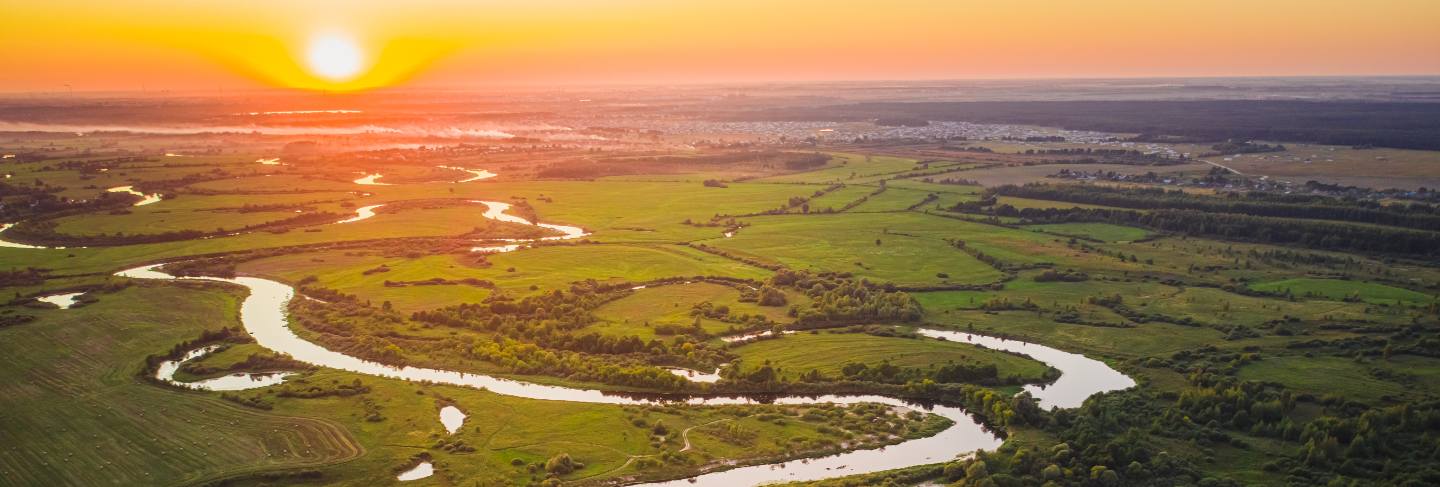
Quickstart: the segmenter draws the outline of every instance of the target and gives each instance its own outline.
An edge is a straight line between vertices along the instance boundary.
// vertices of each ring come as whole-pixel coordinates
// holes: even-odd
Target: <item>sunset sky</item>
[[[588,0],[468,1],[455,0],[331,1],[0,0],[0,91],[201,90],[282,87],[347,91],[385,86],[449,87],[549,84],[662,83],[827,80],[1072,77],[1440,74],[1440,2],[1433,0],[1128,0],[930,1],[900,0],[762,1]]]

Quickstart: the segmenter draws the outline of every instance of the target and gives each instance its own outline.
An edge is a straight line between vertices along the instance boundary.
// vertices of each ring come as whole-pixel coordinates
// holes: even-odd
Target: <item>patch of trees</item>
[[[758,293],[757,303],[761,306],[774,307],[783,306],[787,304],[787,300],[783,291],[768,285],[761,287]]]
[[[1082,282],[1089,280],[1089,275],[1083,272],[1071,270],[1060,270],[1048,269],[1036,275],[1033,279],[1036,282]]]
[[[277,397],[288,398],[348,397],[370,392],[371,388],[363,383],[358,377],[347,383],[336,380],[329,382],[310,382],[304,379],[300,379],[288,381],[275,393]]]
[[[989,147],[979,146],[959,146],[941,145],[938,149],[949,151],[954,151],[976,153],[994,153],[995,151]]]
[[[245,360],[233,363],[224,368],[205,365],[199,362],[187,362],[181,365],[180,370],[196,376],[205,376],[220,375],[224,373],[247,371],[270,372],[286,370],[305,370],[312,367],[307,364],[287,357],[269,353],[252,353]]]
[[[791,308],[796,319],[793,326],[798,329],[827,327],[842,324],[888,322],[913,322],[921,317],[920,305],[908,293],[887,290],[866,280],[843,279],[828,275],[818,275],[802,271],[780,270],[769,281],[771,285],[792,287],[805,293],[812,301],[808,308]]]
[[[928,177],[922,178],[922,182],[946,185],[978,186],[981,184],[977,181],[972,179],[958,178],[950,178],[936,179]]]
[[[32,185],[13,184],[0,182],[0,213],[0,219],[8,221],[18,221],[38,216],[55,217],[127,208],[138,201],[140,197],[128,193],[110,192],[103,192],[92,198],[77,200],[57,195],[65,188],[45,184],[42,180],[36,179]],[[21,224],[5,232],[7,239],[26,238],[16,232]]]
[[[382,284],[386,287],[432,286],[439,285],[461,285],[484,288],[494,289],[495,285],[493,282],[476,278],[467,278],[455,280],[437,277],[426,280],[406,281],[393,281],[387,280]]]
[[[1209,213],[1192,210],[1156,210],[1147,212],[1103,209],[1028,209],[1014,210],[1014,215],[1032,223],[1098,222],[1142,227],[1163,232],[1178,233],[1236,241],[1283,245],[1295,245],[1324,250],[1430,257],[1440,256],[1440,233],[1394,228],[1356,225],[1347,223],[1245,215]]]
[[[1440,232],[1440,206],[1419,203],[1405,204],[1383,204],[1374,201],[1337,198],[1313,195],[1299,195],[1263,192],[1230,193],[1224,196],[1208,196],[1161,188],[1121,187],[1063,184],[1059,185],[1034,183],[1021,186],[1008,185],[993,188],[989,194],[1144,210],[1167,209],[1192,210],[1213,213],[1233,213],[1256,216],[1343,221],[1393,226]]]
[[[1282,152],[1287,150],[1285,146],[1279,144],[1273,145],[1258,143],[1246,140],[1231,139],[1223,142],[1212,145],[1210,148],[1213,152],[1201,155],[1201,157],[1217,156],[1221,155],[1236,154],[1263,153],[1268,152]]]
[[[49,271],[48,269],[44,269],[33,267],[29,267],[21,269],[0,270],[0,287],[8,287],[31,286],[43,284]]]
[[[34,315],[17,314],[7,311],[6,314],[0,315],[0,328],[2,328],[24,324],[32,322],[37,319]]]
[[[1120,164],[1151,165],[1162,165],[1185,164],[1189,159],[1183,156],[1173,158],[1163,153],[1147,153],[1139,150],[1123,149],[1108,149],[1083,147],[1077,148],[1043,149],[1028,149],[1020,153],[1026,155],[1077,157],[1069,162],[1087,164],[1100,162]]]
[[[958,363],[951,362],[930,370],[913,367],[902,367],[894,365],[887,361],[873,366],[857,362],[846,363],[841,370],[841,377],[847,380],[902,384],[908,382],[929,379],[938,383],[967,383],[985,385],[1015,385],[1025,381],[1012,377],[1001,379],[996,364]],[[813,381],[823,381],[824,377],[816,373],[802,376],[802,380]]]

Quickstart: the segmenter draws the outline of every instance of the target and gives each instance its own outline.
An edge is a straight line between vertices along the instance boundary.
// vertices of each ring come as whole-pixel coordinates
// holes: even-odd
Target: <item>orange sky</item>
[[[451,87],[506,85],[811,80],[1288,75],[1440,74],[1440,0],[983,0],[767,0],[524,0],[352,0],[348,1],[0,0],[0,91],[201,90],[283,87],[343,90],[393,85]],[[341,82],[320,78],[306,63],[307,42],[322,31],[353,38],[362,54],[363,71]]]

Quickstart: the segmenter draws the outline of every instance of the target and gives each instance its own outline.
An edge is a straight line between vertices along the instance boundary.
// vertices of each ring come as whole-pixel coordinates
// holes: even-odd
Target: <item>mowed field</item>
[[[136,286],[117,293],[102,295],[99,302],[79,309],[37,311],[38,321],[0,329],[0,349],[8,365],[0,370],[0,409],[6,433],[0,461],[0,482],[9,485],[181,485],[250,472],[328,464],[358,457],[365,450],[348,430],[333,421],[244,408],[207,393],[177,391],[142,382],[137,376],[147,355],[166,352],[172,345],[224,326],[237,326],[238,298],[227,292],[192,289],[188,286]]]

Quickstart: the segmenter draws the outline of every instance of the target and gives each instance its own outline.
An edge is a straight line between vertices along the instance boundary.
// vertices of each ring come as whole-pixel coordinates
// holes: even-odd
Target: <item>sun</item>
[[[309,41],[306,60],[309,70],[315,75],[333,82],[349,81],[359,75],[365,67],[365,55],[353,38],[342,33],[328,32],[315,35]]]

